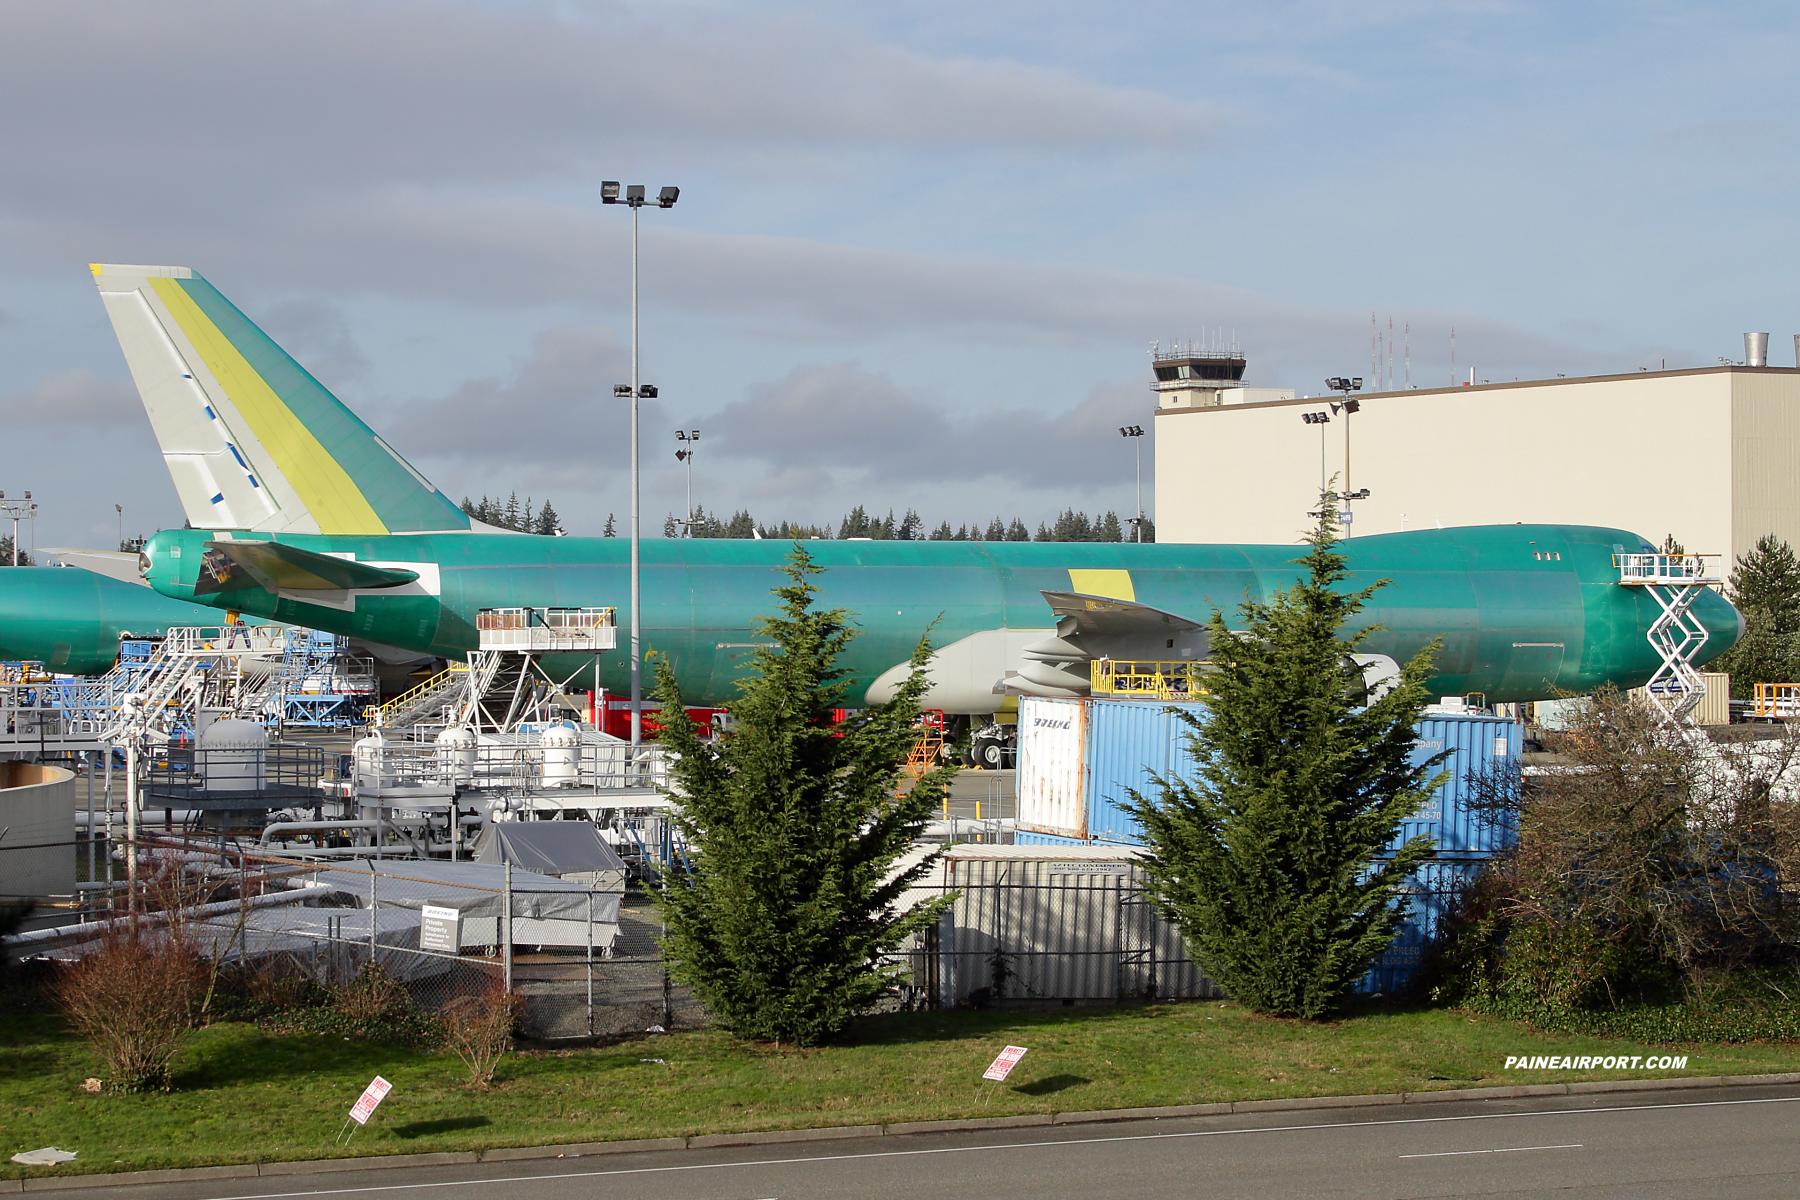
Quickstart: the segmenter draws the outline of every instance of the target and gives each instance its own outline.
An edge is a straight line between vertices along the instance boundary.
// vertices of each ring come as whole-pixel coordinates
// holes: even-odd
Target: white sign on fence
[[[378,1075],[367,1087],[349,1113],[349,1119],[353,1120],[363,1126],[394,1085]]]
[[[422,950],[450,953],[459,953],[461,948],[461,912],[453,908],[424,905],[421,909],[419,944]]]
[[[1009,1045],[1003,1049],[983,1075],[983,1080],[1004,1081],[1012,1070],[1027,1052],[1027,1048]]]
[[[1047,873],[1053,876],[1062,875],[1130,875],[1134,865],[1128,862],[1078,861],[1054,861],[1049,863]]]

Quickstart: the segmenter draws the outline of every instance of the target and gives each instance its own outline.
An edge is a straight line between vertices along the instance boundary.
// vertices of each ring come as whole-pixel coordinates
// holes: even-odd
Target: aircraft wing
[[[269,592],[341,591],[399,586],[419,579],[418,573],[400,569],[376,567],[271,541],[206,541],[195,595],[234,591],[258,586]]]
[[[1042,594],[1059,620],[1059,630],[1065,618],[1075,624],[1069,633],[1079,633],[1091,638],[1132,638],[1162,636],[1205,629],[1202,623],[1136,602],[1089,594],[1043,590]]]

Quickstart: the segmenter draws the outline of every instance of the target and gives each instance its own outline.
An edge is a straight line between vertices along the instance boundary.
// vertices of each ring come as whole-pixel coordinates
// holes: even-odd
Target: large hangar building
[[[1324,477],[1336,491],[1369,494],[1348,504],[1351,536],[1435,527],[1522,522],[1594,524],[1627,528],[1659,541],[1672,534],[1688,551],[1736,556],[1770,531],[1800,546],[1800,368],[1742,365],[1360,394],[1356,412],[1331,407],[1338,395],[1296,398],[1292,391],[1242,387],[1242,355],[1163,355],[1156,362],[1155,514],[1159,541],[1293,543],[1311,527]]]

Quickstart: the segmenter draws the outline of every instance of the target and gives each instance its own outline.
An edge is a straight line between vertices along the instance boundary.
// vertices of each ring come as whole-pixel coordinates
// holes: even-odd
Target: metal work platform
[[[555,608],[518,607],[483,609],[477,615],[479,648],[484,651],[595,653],[614,649],[617,645],[615,611],[612,607]]]
[[[1708,687],[1693,662],[1710,637],[1704,625],[1689,612],[1694,601],[1705,589],[1719,585],[1718,555],[1647,553],[1613,555],[1622,585],[1646,588],[1662,610],[1645,635],[1662,662],[1646,685],[1646,693],[1668,724],[1683,725],[1705,697]]]

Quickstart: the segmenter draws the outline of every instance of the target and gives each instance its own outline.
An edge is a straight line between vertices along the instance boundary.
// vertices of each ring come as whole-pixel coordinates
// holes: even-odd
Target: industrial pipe
[[[125,917],[102,921],[93,921],[41,930],[0,938],[0,943],[12,950],[24,946],[53,945],[70,938],[84,940],[136,919],[145,922],[167,920],[172,914],[165,911],[146,913],[139,917]],[[312,898],[319,898],[338,890],[330,885],[315,883],[297,889],[240,900],[221,901],[174,911],[189,918],[205,917],[238,910],[244,907],[259,908],[300,902]]]

